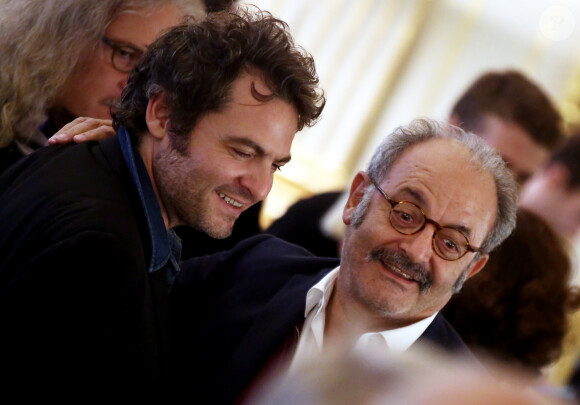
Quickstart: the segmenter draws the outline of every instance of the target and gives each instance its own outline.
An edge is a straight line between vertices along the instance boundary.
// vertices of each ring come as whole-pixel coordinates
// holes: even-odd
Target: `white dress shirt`
[[[299,339],[296,351],[292,360],[289,371],[293,370],[297,365],[313,357],[321,354],[324,342],[324,332],[326,309],[337,278],[340,265],[329,273],[309,290],[306,297],[305,320]],[[437,313],[431,316],[413,324],[400,328],[378,332],[371,332],[360,335],[355,347],[362,347],[384,343],[391,350],[395,352],[402,352],[408,349],[421,335],[433,320]]]

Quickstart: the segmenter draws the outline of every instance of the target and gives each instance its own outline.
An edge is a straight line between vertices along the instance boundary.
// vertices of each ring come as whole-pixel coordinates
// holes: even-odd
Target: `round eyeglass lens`
[[[437,230],[433,239],[433,247],[438,254],[444,258],[451,260],[457,259],[464,255],[467,249],[467,241],[464,235],[460,232],[451,228],[442,228]]]
[[[421,228],[425,221],[425,216],[419,207],[407,202],[400,202],[392,208],[390,215],[390,220],[393,227],[398,231],[404,234],[412,234]]]

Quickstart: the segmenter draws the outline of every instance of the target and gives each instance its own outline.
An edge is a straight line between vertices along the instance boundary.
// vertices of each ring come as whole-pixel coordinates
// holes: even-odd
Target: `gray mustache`
[[[405,255],[401,253],[392,252],[385,249],[374,249],[369,255],[369,259],[372,261],[381,261],[385,266],[393,265],[405,270],[405,272],[409,274],[418,281],[420,287],[420,291],[423,292],[427,291],[433,283],[432,276],[423,265],[413,262]]]

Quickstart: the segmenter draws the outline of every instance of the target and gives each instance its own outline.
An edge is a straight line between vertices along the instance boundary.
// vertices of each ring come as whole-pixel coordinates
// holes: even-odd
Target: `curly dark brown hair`
[[[468,346],[477,352],[486,353],[535,373],[539,373],[543,367],[556,360],[561,355],[563,339],[567,330],[567,318],[570,312],[578,308],[580,304],[580,294],[576,287],[570,287],[572,270],[568,247],[562,239],[540,217],[520,207],[517,214],[517,224],[514,232],[492,253],[484,269],[466,282],[461,292],[453,296],[442,312],[447,320],[452,324]]]
[[[326,101],[323,92],[319,87],[313,58],[293,41],[285,22],[254,6],[228,11],[213,13],[202,22],[188,21],[170,30],[153,43],[143,59],[131,74],[123,93],[121,102],[113,114],[115,127],[124,126],[136,137],[146,131],[145,113],[150,97],[162,93],[168,106],[170,131],[174,138],[187,138],[200,118],[206,113],[220,110],[229,100],[232,83],[245,71],[257,71],[262,75],[273,95],[265,97],[253,89],[252,93],[256,99],[263,101],[276,97],[288,102],[296,108],[298,115],[297,131],[312,125],[318,120]]]

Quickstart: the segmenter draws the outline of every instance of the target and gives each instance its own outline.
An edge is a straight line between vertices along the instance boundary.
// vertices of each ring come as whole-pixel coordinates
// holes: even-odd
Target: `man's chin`
[[[217,239],[224,239],[228,237],[232,234],[233,228],[233,223],[230,227],[226,226],[219,227],[214,224],[211,225],[202,227],[202,229],[198,229],[204,232],[211,237]]]
[[[183,222],[187,224],[191,227],[201,232],[202,232],[215,239],[224,239],[228,237],[232,234],[233,228],[237,217],[218,215],[203,215],[199,217],[193,214],[187,217],[181,216]]]

